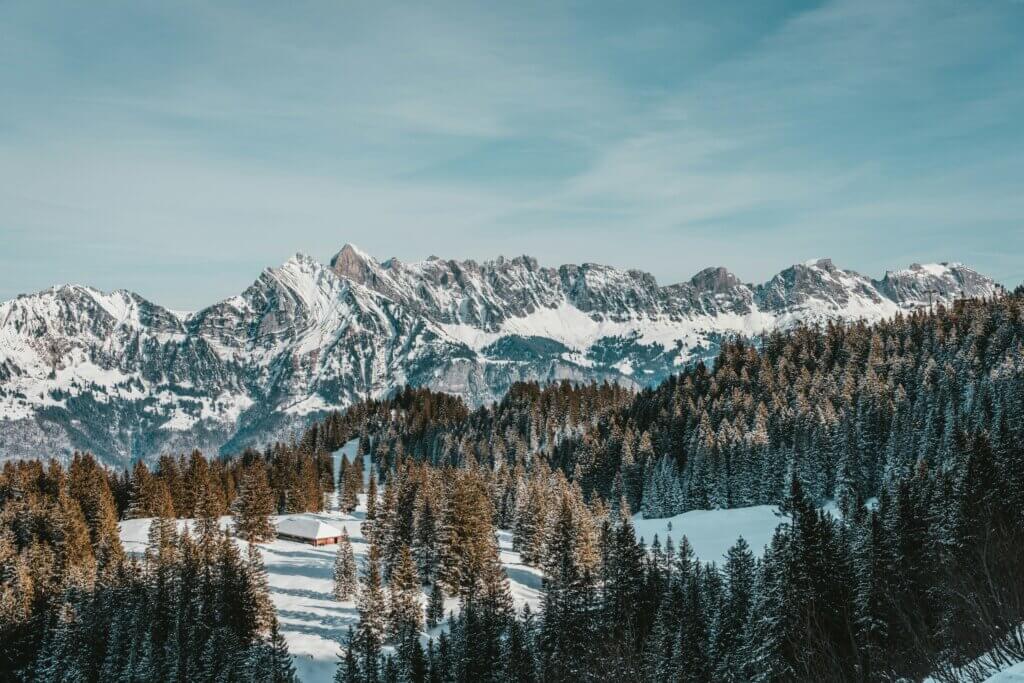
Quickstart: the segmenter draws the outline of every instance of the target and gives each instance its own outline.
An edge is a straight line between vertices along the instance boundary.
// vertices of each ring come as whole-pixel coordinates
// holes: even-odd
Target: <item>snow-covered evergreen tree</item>
[[[340,601],[349,600],[356,595],[358,588],[358,569],[352,545],[347,532],[344,528],[339,542],[333,569],[333,596]]]
[[[415,564],[408,547],[403,547],[399,554],[399,559],[392,573],[388,610],[390,632],[399,639],[407,637],[411,633],[418,633],[423,622],[424,610],[421,600],[421,586]]]
[[[274,511],[274,504],[265,469],[258,459],[247,470],[244,474],[235,507],[235,522],[238,535],[254,543],[264,542],[274,539],[276,532],[269,518]]]

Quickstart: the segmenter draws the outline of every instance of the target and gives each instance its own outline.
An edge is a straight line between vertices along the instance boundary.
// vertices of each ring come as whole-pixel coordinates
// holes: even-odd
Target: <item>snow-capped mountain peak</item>
[[[325,265],[301,253],[262,273],[243,293],[189,314],[171,311],[128,291],[103,292],[86,286],[65,285],[0,303],[0,458],[91,449],[112,463],[197,447],[210,451],[287,437],[314,416],[370,396],[381,396],[406,383],[457,393],[473,404],[493,400],[517,380],[608,380],[639,386],[654,384],[686,363],[712,355],[724,337],[757,333],[806,322],[884,318],[904,311],[966,297],[988,297],[1001,291],[993,281],[960,264],[915,264],[873,280],[821,258],[791,266],[761,285],[746,284],[723,267],[704,269],[687,281],[661,287],[651,274],[590,263],[546,267],[527,255],[481,262],[430,258],[419,262],[380,261],[348,243]]]
[[[947,302],[960,296],[992,296],[997,290],[990,279],[961,263],[944,263],[914,264],[905,269],[887,272],[882,279],[876,283],[880,291],[899,301],[904,308],[911,308],[943,302]]]

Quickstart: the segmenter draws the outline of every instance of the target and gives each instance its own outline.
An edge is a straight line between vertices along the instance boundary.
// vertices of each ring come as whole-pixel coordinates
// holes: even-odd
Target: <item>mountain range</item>
[[[277,268],[267,268],[245,292],[193,313],[174,312],[125,289],[107,293],[86,286],[64,285],[0,303],[0,458],[68,456],[75,450],[89,450],[113,466],[195,448],[226,452],[289,437],[315,417],[368,397],[383,397],[405,383],[457,394],[473,406],[493,401],[518,380],[614,381],[638,387],[656,384],[686,364],[713,355],[723,339],[827,321],[873,321],[959,298],[992,296],[1003,290],[996,282],[961,264],[918,264],[871,279],[822,259],[791,266],[761,285],[745,284],[724,268],[706,268],[686,282],[661,287],[649,273],[594,264],[542,267],[531,257],[500,258],[482,263],[431,258],[421,262],[379,261],[348,244],[326,265],[300,253]]]

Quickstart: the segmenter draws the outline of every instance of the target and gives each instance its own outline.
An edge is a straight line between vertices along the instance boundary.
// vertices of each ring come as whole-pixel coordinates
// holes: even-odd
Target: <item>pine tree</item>
[[[297,683],[298,679],[285,640],[279,630],[277,620],[274,619],[271,626],[269,645],[270,654],[269,661],[269,671],[268,682],[273,683]]]
[[[247,543],[247,584],[244,591],[244,606],[251,611],[251,620],[255,627],[255,632],[262,636],[272,635],[277,626],[274,608],[270,598],[269,582],[265,566],[259,549],[254,543]]]
[[[74,604],[72,596],[66,596],[52,616],[51,621],[47,628],[34,669],[34,680],[40,683],[52,681],[76,681],[85,680],[85,673],[81,669],[81,659],[77,655],[78,645],[77,641],[78,637],[77,627],[80,616]]]
[[[351,513],[358,505],[358,495],[362,490],[363,470],[361,464],[361,460],[357,458],[354,462],[350,463],[343,457],[341,472],[340,492],[339,501],[342,512]]]
[[[429,596],[426,612],[426,623],[428,628],[435,628],[444,617],[444,593],[439,583],[435,581],[432,586]]]
[[[838,507],[845,518],[852,518],[856,511],[862,505],[861,488],[856,478],[856,469],[852,465],[849,457],[843,457],[838,464],[836,476],[836,488],[834,494]]]
[[[106,477],[92,456],[76,454],[69,469],[67,485],[69,494],[78,504],[89,530],[89,539],[92,545],[98,569],[102,571],[119,563],[124,557],[119,535],[116,504]]]
[[[678,669],[679,661],[676,652],[678,641],[677,633],[679,628],[677,612],[683,597],[677,592],[672,592],[661,601],[650,632],[646,640],[643,667],[643,680],[652,682],[674,680],[681,678],[681,673]]]
[[[538,679],[535,658],[535,645],[527,625],[528,621],[524,619],[514,621],[509,628],[508,638],[505,640],[502,659],[504,671],[503,680],[512,683],[535,683]]]
[[[707,609],[704,603],[705,592],[702,588],[702,576],[704,571],[699,564],[695,564],[689,574],[682,579],[686,582],[685,593],[685,607],[682,613],[682,621],[680,625],[678,644],[674,652],[677,669],[682,673],[682,680],[688,683],[710,683],[711,679],[710,665],[708,653],[708,630]]]
[[[390,586],[389,619],[391,632],[399,640],[419,631],[423,621],[423,607],[420,600],[421,592],[419,578],[409,548],[404,546],[400,552],[398,561],[392,575]]]
[[[347,530],[343,529],[342,535],[339,542],[335,560],[333,577],[334,581],[333,593],[335,598],[340,601],[348,600],[355,596],[358,588],[357,565]]]
[[[864,516],[862,526],[856,529],[855,545],[856,571],[855,599],[857,636],[866,678],[871,678],[886,670],[888,627],[890,620],[886,587],[890,550],[887,546],[884,529],[877,513],[873,510]]]
[[[400,681],[408,681],[412,683],[423,683],[427,675],[428,663],[426,655],[421,645],[418,631],[405,627],[400,634],[396,648],[397,654],[395,663],[398,668],[398,676]]]
[[[451,498],[445,517],[447,531],[444,548],[441,579],[449,593],[469,602],[491,591],[496,595],[504,591],[507,596],[507,582],[499,558],[492,518],[492,509],[485,484],[476,472],[458,473],[453,484]]]
[[[355,637],[351,626],[349,626],[343,652],[339,660],[334,679],[335,683],[359,683],[363,680],[360,673],[355,651]]]
[[[741,537],[727,552],[726,561],[722,570],[726,583],[726,594],[718,613],[714,644],[714,678],[725,683],[739,683],[750,679],[751,673],[747,664],[749,653],[745,650],[747,631],[754,594],[755,562],[753,554],[745,540]]]
[[[151,475],[148,468],[142,460],[138,460],[133,467],[131,478],[130,502],[126,516],[129,519],[149,517],[153,515],[154,505],[151,499],[152,494]]]
[[[369,522],[374,522],[377,516],[376,511],[377,509],[378,495],[377,483],[375,473],[371,471],[369,478],[367,490],[366,519]]]
[[[528,495],[523,498],[520,509],[517,514],[513,540],[514,549],[519,550],[523,563],[536,566],[542,561],[545,525],[547,516],[547,501],[541,492],[542,488],[538,481],[530,484]]]
[[[424,585],[433,582],[437,571],[439,548],[439,535],[433,506],[429,497],[427,497],[417,521],[415,545],[415,556],[420,578]]]
[[[432,675],[441,681],[450,681],[454,679],[454,673],[455,665],[454,658],[455,656],[449,635],[443,632],[438,636],[436,657],[432,666]],[[454,619],[450,619],[448,633],[454,635]]]
[[[603,589],[601,597],[601,607],[604,622],[609,630],[612,641],[621,643],[624,648],[636,647],[637,643],[629,643],[628,638],[636,636],[639,625],[637,621],[638,606],[644,604],[644,549],[637,543],[634,529],[627,504],[622,500],[618,524],[614,527],[609,526],[603,535],[604,542],[602,567]],[[680,553],[688,546],[685,542],[680,545]],[[634,676],[635,672],[621,672],[625,675]],[[654,616],[652,607],[649,619]]]
[[[547,545],[544,567],[544,582],[543,623],[540,636],[543,675],[545,679],[565,681],[583,680],[588,664],[590,638],[587,615],[592,603],[593,578],[579,560],[579,522],[569,494],[563,493]]]
[[[366,574],[357,601],[359,620],[353,643],[356,648],[362,674],[366,683],[374,683],[379,680],[381,646],[385,640],[386,626],[387,603],[382,582],[379,553],[376,545],[370,544]]]
[[[273,501],[265,470],[261,462],[255,461],[245,472],[236,506],[236,527],[238,535],[254,543],[272,541],[276,534],[269,517],[274,511]]]
[[[784,657],[786,632],[789,616],[786,612],[788,605],[783,582],[781,562],[788,540],[785,529],[781,528],[776,531],[760,565],[751,618],[751,629],[748,641],[749,654],[747,661],[753,673],[752,683],[779,683],[796,680],[794,671]]]

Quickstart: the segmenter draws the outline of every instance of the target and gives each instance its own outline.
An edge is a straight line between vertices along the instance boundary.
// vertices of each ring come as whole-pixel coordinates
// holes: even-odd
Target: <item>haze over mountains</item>
[[[960,264],[916,264],[875,279],[835,267],[828,258],[791,266],[761,285],[745,284],[724,268],[707,268],[686,282],[661,287],[649,273],[591,264],[544,267],[528,256],[479,263],[431,258],[418,263],[380,262],[348,244],[326,265],[300,254],[264,272],[243,293],[194,313],[175,312],[125,290],[106,293],[78,285],[60,286],[0,303],[0,459],[69,453],[87,448],[112,465],[198,447],[210,453],[286,437],[317,415],[368,397],[382,396],[406,383],[458,394],[474,405],[495,400],[516,380],[610,380],[640,387],[657,383],[686,363],[713,355],[722,339],[807,323],[878,319],[963,297],[987,297],[1002,291],[996,282]]]

